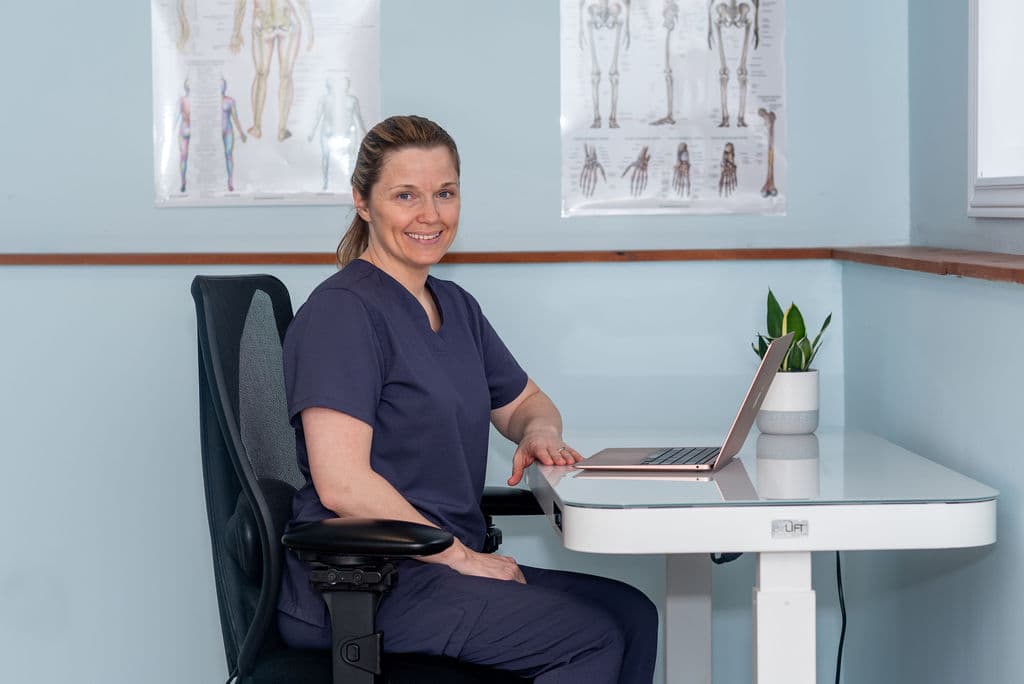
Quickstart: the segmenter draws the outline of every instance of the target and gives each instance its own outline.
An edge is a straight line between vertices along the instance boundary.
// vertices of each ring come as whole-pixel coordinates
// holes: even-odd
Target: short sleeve
[[[300,414],[305,408],[322,407],[342,412],[373,426],[383,384],[384,362],[382,350],[367,309],[356,295],[344,289],[328,289],[314,293],[300,309],[288,329],[283,347],[283,359],[289,416],[293,427],[300,427]]]
[[[485,316],[477,309],[480,320],[482,351],[491,400],[491,411],[504,406],[517,398],[526,387],[528,377],[491,325]]]

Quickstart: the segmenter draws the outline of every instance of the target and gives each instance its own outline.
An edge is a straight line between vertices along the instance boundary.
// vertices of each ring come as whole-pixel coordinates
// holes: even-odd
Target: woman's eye
[[[438,193],[438,197],[442,199],[449,199],[455,197],[455,192],[448,190],[443,190]]]
[[[408,192],[402,192],[397,195],[397,198],[401,200],[411,200],[413,197],[412,193]]]

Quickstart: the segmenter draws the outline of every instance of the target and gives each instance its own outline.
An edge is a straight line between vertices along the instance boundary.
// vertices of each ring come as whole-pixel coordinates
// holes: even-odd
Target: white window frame
[[[969,4],[968,137],[968,192],[967,215],[973,217],[1016,218],[1024,218],[1024,176],[979,178],[978,173],[978,8],[979,0],[970,0]]]

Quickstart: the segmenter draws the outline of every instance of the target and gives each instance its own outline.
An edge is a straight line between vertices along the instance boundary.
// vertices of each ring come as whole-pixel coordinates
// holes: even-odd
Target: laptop
[[[611,448],[605,449],[576,464],[576,468],[593,471],[630,471],[641,470],[674,471],[714,471],[723,468],[742,447],[773,379],[791,343],[793,332],[771,342],[755,374],[748,390],[722,445],[718,447],[702,446],[655,448]]]

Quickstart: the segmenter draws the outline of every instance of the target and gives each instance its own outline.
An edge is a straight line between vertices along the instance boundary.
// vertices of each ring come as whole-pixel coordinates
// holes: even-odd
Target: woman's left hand
[[[542,432],[528,433],[522,438],[514,455],[512,474],[507,483],[510,487],[519,483],[526,468],[535,462],[539,462],[546,465],[556,465],[561,466],[572,465],[583,459],[582,455],[562,441],[561,436],[551,430]]]

